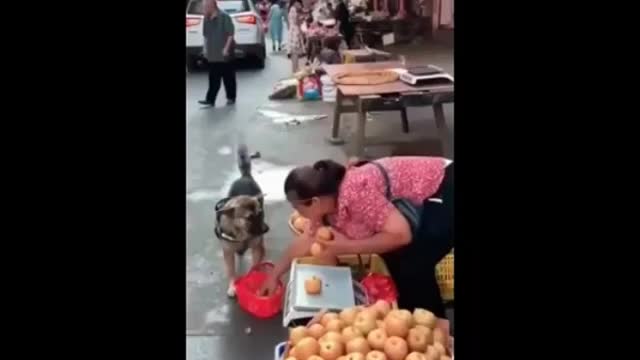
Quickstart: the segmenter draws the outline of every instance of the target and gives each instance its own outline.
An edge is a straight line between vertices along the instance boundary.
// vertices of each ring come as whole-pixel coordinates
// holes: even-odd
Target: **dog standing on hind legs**
[[[234,282],[236,278],[236,255],[242,257],[247,250],[251,248],[252,258],[252,266],[261,263],[265,255],[265,251],[263,235],[270,229],[264,221],[264,195],[251,173],[251,157],[248,152],[246,145],[240,145],[238,152],[238,165],[241,175],[232,184],[227,197],[219,201],[215,206],[216,214],[216,221],[215,234],[220,239],[222,246],[226,272],[229,282],[227,296],[235,297],[235,289]]]

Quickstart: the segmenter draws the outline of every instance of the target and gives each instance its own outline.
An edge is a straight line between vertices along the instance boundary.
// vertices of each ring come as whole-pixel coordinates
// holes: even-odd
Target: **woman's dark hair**
[[[346,172],[346,167],[332,160],[319,160],[312,166],[304,166],[295,168],[290,172],[285,181],[284,190],[289,200],[308,200],[314,197],[332,195],[337,195],[342,181]]]

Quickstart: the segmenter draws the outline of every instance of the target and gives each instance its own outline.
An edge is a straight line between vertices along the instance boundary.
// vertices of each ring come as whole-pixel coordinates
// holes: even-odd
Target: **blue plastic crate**
[[[284,354],[287,343],[286,342],[282,342],[275,346],[275,355],[274,360],[284,360]]]

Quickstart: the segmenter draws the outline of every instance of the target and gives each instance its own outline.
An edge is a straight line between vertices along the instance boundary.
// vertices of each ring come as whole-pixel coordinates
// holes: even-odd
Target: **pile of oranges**
[[[361,306],[345,309],[339,313],[325,313],[318,321],[306,326],[300,326],[290,329],[289,350],[284,360],[451,360],[448,344],[449,336],[437,326],[437,319],[433,313],[424,309],[415,309],[413,313],[406,310],[393,309],[389,303],[380,299],[373,305],[367,307]]]

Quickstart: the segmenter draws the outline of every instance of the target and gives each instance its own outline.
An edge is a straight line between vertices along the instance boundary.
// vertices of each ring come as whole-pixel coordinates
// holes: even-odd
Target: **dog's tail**
[[[238,166],[242,176],[245,177],[251,177],[251,158],[246,145],[245,144],[241,144],[238,149]]]

